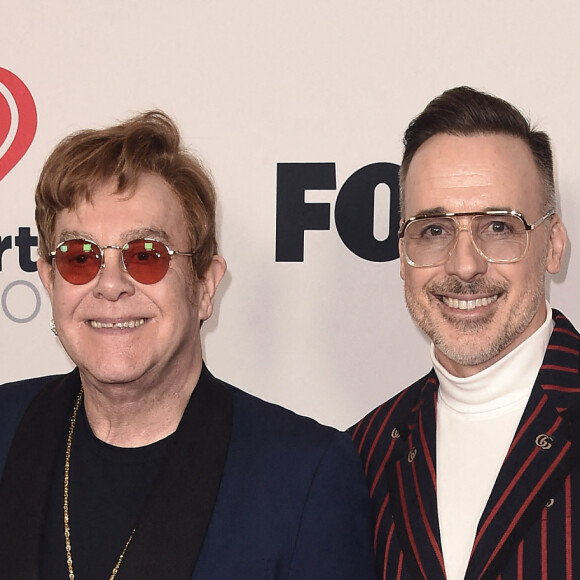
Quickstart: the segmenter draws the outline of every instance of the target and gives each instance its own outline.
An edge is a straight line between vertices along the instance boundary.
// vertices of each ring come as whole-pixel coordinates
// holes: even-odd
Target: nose
[[[462,280],[471,280],[476,277],[483,274],[487,271],[488,263],[479,253],[476,248],[469,230],[470,225],[458,225],[458,231],[456,241],[449,258],[445,263],[445,270],[448,275],[453,275]]]
[[[124,268],[121,261],[120,247],[116,246],[107,246],[101,250],[103,259],[100,271],[97,275],[97,282],[93,288],[93,293],[95,297],[113,301],[119,300],[124,295],[129,296],[133,295],[135,291],[135,286],[131,277]],[[110,254],[106,255],[107,251]]]

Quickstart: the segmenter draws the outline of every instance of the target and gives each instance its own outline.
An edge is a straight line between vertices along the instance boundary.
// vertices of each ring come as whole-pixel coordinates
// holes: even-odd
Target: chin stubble
[[[448,326],[448,332],[455,331],[458,336],[450,342],[448,333],[444,335],[429,313],[422,308],[405,289],[407,307],[415,322],[441,352],[450,359],[463,366],[475,366],[480,365],[495,357],[506,348],[521,334],[526,330],[539,308],[544,296],[544,279],[542,275],[536,287],[524,293],[520,300],[508,314],[503,326],[497,336],[491,338],[489,344],[481,344],[481,336],[496,319],[493,313],[475,320],[459,320],[443,311],[442,315]],[[453,294],[464,295],[500,295],[499,300],[505,300],[509,295],[509,285],[482,279],[467,283],[456,279],[451,279],[432,284],[423,289],[429,301],[434,300],[433,296]]]

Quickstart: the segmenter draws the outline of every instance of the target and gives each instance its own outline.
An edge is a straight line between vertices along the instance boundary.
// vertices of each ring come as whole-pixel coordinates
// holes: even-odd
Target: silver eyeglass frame
[[[106,265],[105,256],[105,249],[115,249],[121,251],[120,260],[123,270],[129,274],[123,256],[123,250],[127,249],[130,243],[137,241],[141,241],[152,242],[163,245],[166,249],[171,259],[173,255],[194,256],[195,252],[184,252],[176,250],[173,250],[162,241],[152,238],[138,238],[129,241],[122,245],[109,245],[101,246],[94,241],[87,238],[70,238],[59,243],[54,250],[49,253],[51,260],[55,258],[60,247],[72,241],[81,241],[91,243],[99,249],[101,262],[100,269],[104,269]]]

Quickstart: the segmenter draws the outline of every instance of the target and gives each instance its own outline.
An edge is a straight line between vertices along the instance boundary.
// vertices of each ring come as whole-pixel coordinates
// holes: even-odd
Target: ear
[[[548,250],[546,264],[546,269],[549,273],[554,274],[558,273],[561,267],[566,246],[567,236],[566,231],[559,215],[555,214],[552,218],[549,225],[548,244]]]
[[[403,281],[405,280],[405,273],[406,261],[404,257],[403,247],[402,242],[402,238],[400,238],[398,244],[399,253],[400,265],[400,276]]]
[[[201,321],[206,320],[210,317],[213,311],[214,298],[217,287],[226,272],[227,266],[224,258],[218,255],[214,255],[209,266],[200,282],[201,287],[199,305],[198,309],[199,313],[199,317]]]
[[[54,280],[54,271],[52,266],[49,262],[42,258],[37,259],[37,270],[42,283],[49,295],[50,299],[52,303]]]

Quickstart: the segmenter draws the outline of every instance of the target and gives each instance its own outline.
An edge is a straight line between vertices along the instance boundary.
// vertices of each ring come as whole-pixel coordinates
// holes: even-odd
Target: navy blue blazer
[[[117,575],[117,579],[226,580],[354,580],[376,579],[372,551],[369,498],[359,458],[349,436],[252,396],[214,377],[204,368],[168,455],[162,478],[158,480],[137,525],[137,529]],[[0,386],[0,576],[7,580],[30,580],[38,578],[38,566],[45,505],[54,469],[55,457],[64,451],[68,423],[80,381],[77,369],[68,375],[32,379]]]
[[[580,419],[579,336],[575,328],[560,312],[553,310],[555,325],[542,365],[523,415],[479,523],[465,580],[570,580],[580,577]],[[374,515],[374,538],[377,568],[381,579],[405,579],[445,580],[437,508],[436,485],[436,412],[438,381],[433,371],[372,412],[352,428],[351,432],[362,458],[371,495]]]

